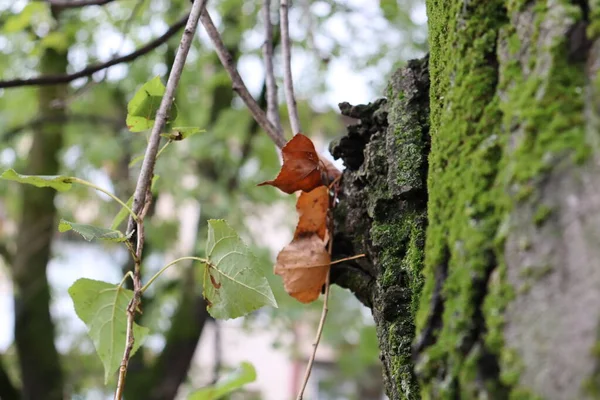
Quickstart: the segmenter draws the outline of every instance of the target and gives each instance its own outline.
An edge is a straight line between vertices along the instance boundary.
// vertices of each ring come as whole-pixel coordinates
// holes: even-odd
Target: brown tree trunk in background
[[[14,290],[15,341],[20,364],[23,399],[59,400],[64,398],[63,377],[59,357],[54,342],[54,326],[50,313],[50,290],[46,273],[47,265],[50,259],[52,238],[57,229],[56,210],[54,203],[55,190],[47,188],[41,189],[28,185],[22,185],[22,211],[17,240],[17,248],[12,267]],[[59,169],[58,155],[63,143],[63,132],[61,123],[48,123],[35,128],[25,174],[49,175],[58,173]],[[38,88],[39,118],[55,117],[65,112],[63,103],[66,97],[68,86],[61,85]],[[66,72],[67,60],[67,53],[59,53],[52,49],[45,49],[41,58],[39,70],[43,74],[60,74]]]
[[[361,120],[332,150],[349,166],[344,173],[344,195],[337,214],[336,246],[339,256],[367,252],[369,259],[334,268],[334,280],[355,291],[361,300],[372,307],[378,331],[388,394],[391,399],[515,398],[574,399],[596,398],[600,392],[600,364],[598,358],[600,315],[600,101],[598,90],[600,63],[600,3],[584,1],[428,0],[430,59],[411,63],[393,77],[386,100],[368,107],[343,107],[344,112]]]

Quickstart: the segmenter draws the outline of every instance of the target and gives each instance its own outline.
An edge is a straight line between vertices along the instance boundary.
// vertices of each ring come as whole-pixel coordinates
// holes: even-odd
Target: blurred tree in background
[[[0,80],[71,73],[131,53],[172,29],[173,35],[141,56],[64,84],[0,89],[0,168],[12,168],[27,174],[76,175],[111,189],[123,200],[131,196],[139,168],[136,158],[144,152],[146,134],[129,132],[125,123],[127,104],[139,86],[155,75],[166,81],[189,5],[189,1],[117,0],[101,5],[74,7],[51,1],[0,1]],[[0,189],[0,287],[14,296],[14,309],[1,315],[0,329],[12,343],[0,353],[0,397],[4,400],[82,398],[110,395],[114,385],[103,386],[101,365],[83,329],[72,329],[74,317],[65,288],[77,278],[98,249],[111,255],[112,265],[104,274],[115,282],[130,268],[124,250],[113,245],[84,243],[79,236],[56,233],[57,218],[109,227],[118,209],[117,205],[80,188],[58,195],[52,190],[1,184]],[[255,247],[255,253],[271,263],[278,245],[290,236],[295,219],[292,202],[274,190],[254,186],[274,176],[280,165],[274,145],[260,131],[231,88],[231,84],[201,28],[193,46],[176,97],[179,124],[199,126],[207,131],[168,148],[157,163],[154,206],[148,222],[144,277],[152,275],[168,255],[203,254],[207,219],[224,218]],[[382,93],[389,74],[405,60],[425,53],[424,4],[415,0],[320,0],[294,1],[291,13],[295,82],[301,118],[320,151],[344,132],[345,122],[332,104],[348,100],[347,94],[366,102]],[[222,371],[201,371],[201,381],[187,377],[197,345],[206,325],[215,323],[208,315],[193,264],[171,273],[144,297],[143,323],[152,330],[153,336],[131,361],[126,388],[127,399],[167,399],[208,383]],[[347,379],[365,380],[378,365],[376,336],[369,314],[348,291],[335,289],[323,340],[334,350],[339,373]],[[263,34],[259,1],[220,0],[209,3],[224,39],[255,97],[264,104],[264,72],[260,56]],[[292,358],[301,356],[287,337],[301,324],[317,325],[319,304],[304,307],[289,299],[276,310],[261,311],[244,319],[244,335],[276,330],[282,339],[273,344],[285,348]],[[6,334],[11,328],[11,314],[14,318],[14,334]],[[275,70],[279,74],[280,60],[276,58]],[[82,268],[66,268],[68,263]]]

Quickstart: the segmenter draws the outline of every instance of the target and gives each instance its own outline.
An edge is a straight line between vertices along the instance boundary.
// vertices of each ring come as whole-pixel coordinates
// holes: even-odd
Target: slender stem
[[[132,271],[128,271],[125,275],[122,280],[119,284],[118,286],[122,288],[127,278],[130,277],[133,281],[133,275]]]
[[[329,263],[325,264],[317,264],[305,266],[303,265],[297,268],[305,269],[308,268],[313,268],[329,266],[356,259],[360,258],[365,257],[365,254],[359,254],[361,255],[357,255],[348,257],[333,261]]]
[[[269,120],[277,129],[283,137],[283,130],[278,110],[278,104],[277,87],[274,74],[273,57],[274,48],[273,41],[273,27],[271,19],[271,0],[264,0],[263,5],[263,16],[265,27],[265,41],[263,47],[263,58],[265,66],[265,81],[266,89],[267,111],[267,116]]]
[[[208,263],[208,260],[207,260],[203,258],[191,256],[185,256],[172,261],[160,269],[155,275],[151,277],[147,283],[141,288],[141,292],[144,293],[153,282],[165,271],[170,267],[175,264],[181,261],[188,260],[192,260],[199,261],[204,263]]]
[[[168,140],[165,144],[158,152],[156,156],[157,160],[162,153],[172,142],[172,140]]]
[[[129,206],[113,194],[106,190],[88,181],[79,178],[71,177],[72,182],[81,184],[89,187],[99,191],[107,195],[111,198],[117,202],[128,211],[132,218],[136,221],[139,220],[137,216]]]
[[[309,380],[313,365],[315,360],[317,348],[321,338],[325,322],[328,311],[328,303],[330,283],[330,270],[329,270],[326,277],[324,299],[322,313],[317,330],[317,334],[315,339],[312,345],[313,348],[312,353],[309,359],[303,380],[302,385],[297,397],[297,400],[302,400],[305,389]]]
[[[260,107],[248,90],[234,64],[232,56],[225,46],[218,31],[215,26],[208,12],[207,10],[201,14],[201,21],[215,48],[217,54],[222,64],[228,73],[232,82],[232,89],[237,92],[244,102],[255,120],[279,148],[283,148],[286,144],[286,140],[278,130],[268,119],[265,113]]]
[[[192,8],[178,49],[169,76],[164,94],[157,112],[154,125],[150,135],[139,177],[136,185],[132,210],[134,214],[128,224],[128,232],[132,231],[134,223],[137,227],[133,277],[134,295],[127,308],[127,326],[126,345],[120,366],[117,387],[114,399],[121,400],[123,393],[128,364],[135,342],[133,331],[134,320],[140,304],[142,292],[141,275],[141,267],[142,253],[145,241],[144,218],[150,208],[152,197],[150,188],[160,140],[160,134],[164,128],[185,63],[196,29],[200,15],[206,4],[207,0],[197,0],[192,3]]]
[[[326,277],[324,299],[322,312],[318,327],[316,336],[312,346],[313,346],[313,350],[308,362],[301,388],[297,396],[297,400],[302,400],[304,392],[308,382],[316,356],[316,352],[321,338],[328,311],[328,303],[330,287],[330,269],[329,267]],[[332,254],[333,240],[330,238],[328,245],[328,252],[331,257]],[[334,226],[331,218],[329,229],[332,234]],[[344,260],[337,260],[340,262]]]
[[[284,74],[284,86],[289,118],[293,134],[301,133],[301,128],[298,113],[296,101],[294,93],[291,65],[291,46],[289,34],[288,5],[288,0],[281,0],[280,5],[280,18],[281,40],[283,58]]]

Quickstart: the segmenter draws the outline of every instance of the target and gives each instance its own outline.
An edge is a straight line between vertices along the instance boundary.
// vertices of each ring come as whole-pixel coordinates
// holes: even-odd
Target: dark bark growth
[[[428,95],[429,81],[427,66],[428,60],[410,61],[408,66],[395,74],[388,90],[388,98],[365,106],[351,106],[346,103],[340,105],[343,114],[358,119],[361,123],[348,127],[348,134],[332,146],[332,155],[343,159],[347,168],[344,172],[340,200],[335,216],[336,223],[334,249],[337,258],[364,252],[368,257],[332,268],[332,278],[334,282],[353,291],[364,304],[371,307],[376,322],[388,395],[391,399],[418,399],[419,393],[411,360],[411,346],[414,336],[414,320],[418,297],[422,284],[421,273],[422,269],[427,197],[426,182],[429,145],[429,99]]]

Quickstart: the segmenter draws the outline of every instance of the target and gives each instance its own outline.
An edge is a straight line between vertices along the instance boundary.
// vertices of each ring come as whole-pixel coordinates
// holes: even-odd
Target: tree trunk
[[[17,240],[17,249],[12,266],[14,289],[15,341],[20,364],[23,399],[58,400],[64,398],[63,389],[63,377],[58,353],[54,341],[54,326],[50,313],[50,289],[46,274],[46,270],[50,257],[50,251],[53,236],[56,231],[56,208],[54,204],[55,190],[48,188],[41,189],[25,184],[22,188],[22,211]],[[36,175],[50,175],[58,173],[59,165],[58,155],[63,143],[62,123],[49,123],[35,128],[25,174]],[[64,101],[68,92],[68,86],[45,86],[38,89],[39,117],[46,118],[64,115]],[[66,73],[67,59],[67,52],[58,52],[52,49],[45,49],[40,61],[40,70],[44,75]]]
[[[368,259],[333,268],[333,280],[354,291],[363,302],[372,308],[377,326],[389,398],[522,398],[577,399],[593,398],[600,393],[600,365],[597,357],[600,316],[600,117],[599,75],[600,65],[600,5],[596,2],[490,0],[486,1],[428,0],[430,59],[412,62],[392,78],[386,101],[360,107],[342,106],[343,112],[362,121],[331,149],[346,162],[341,202],[336,213],[335,247],[340,256],[366,252]]]

